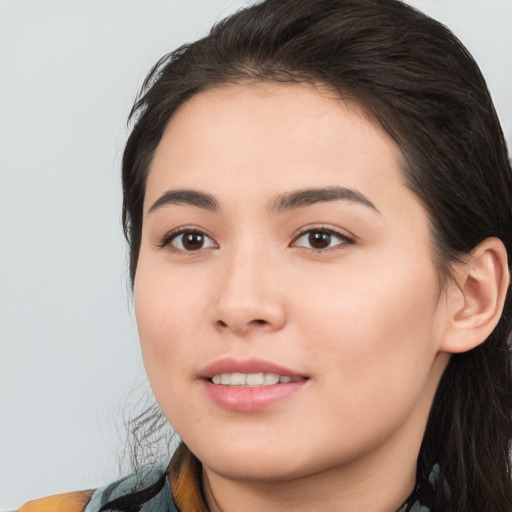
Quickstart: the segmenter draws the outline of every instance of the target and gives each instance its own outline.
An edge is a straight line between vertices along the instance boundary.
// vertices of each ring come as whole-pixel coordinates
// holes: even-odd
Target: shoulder
[[[21,507],[17,512],[46,512],[50,511],[55,512],[82,512],[89,501],[94,492],[92,489],[87,491],[82,491],[56,495],[31,501]]]
[[[166,468],[148,468],[127,476],[95,491],[91,496],[83,512],[97,512],[104,509],[110,509],[122,512],[131,512],[135,510],[142,512],[160,511],[165,512],[174,512],[173,501]]]
[[[181,444],[176,451],[168,467],[148,467],[118,480],[100,489],[58,495],[29,502],[17,511],[22,512],[98,512],[102,510],[115,510],[121,512],[131,512],[135,510],[142,512],[207,512],[208,508],[204,500],[201,483],[201,465],[184,444]]]
[[[129,475],[98,489],[85,491],[61,494],[31,501],[20,508],[17,512],[98,512],[102,510],[114,510],[122,512],[131,512],[135,510],[142,512],[151,512],[156,510],[163,512],[177,512],[172,496],[165,468],[153,468]]]

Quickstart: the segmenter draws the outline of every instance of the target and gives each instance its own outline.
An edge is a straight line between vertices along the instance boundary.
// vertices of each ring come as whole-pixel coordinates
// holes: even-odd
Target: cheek
[[[396,268],[396,272],[368,271],[364,273],[348,272],[331,281],[328,294],[311,283],[309,289],[302,289],[310,300],[302,301],[301,329],[309,334],[301,339],[311,343],[308,347],[308,360],[321,388],[319,395],[323,397],[316,404],[330,420],[323,424],[328,425],[333,436],[343,435],[347,439],[351,439],[354,445],[361,446],[370,439],[375,442],[394,431],[419,407],[428,410],[430,394],[436,383],[431,371],[436,359],[439,330],[435,321],[438,292],[437,277],[427,264],[424,268]],[[418,281],[420,269],[423,275]],[[414,274],[417,280],[410,280]]]
[[[142,352],[146,369],[153,387],[157,388],[160,380],[167,379],[173,374],[173,368],[185,368],[190,365],[194,352],[194,341],[206,316],[202,295],[206,290],[190,276],[159,268],[158,262],[147,266],[142,260],[137,270],[135,285],[135,309]]]
[[[392,266],[366,266],[364,272],[355,270],[332,275],[328,288],[319,286],[313,281],[302,291],[304,299],[301,304],[303,328],[309,330],[311,338],[318,340],[311,355],[312,360],[336,365],[341,379],[355,388],[363,386],[377,390],[382,389],[382,379],[388,379],[399,387],[401,378],[410,379],[426,377],[436,353],[440,334],[436,321],[439,289],[436,272],[430,263],[411,265],[410,260],[399,262]],[[364,373],[366,381],[361,378]]]

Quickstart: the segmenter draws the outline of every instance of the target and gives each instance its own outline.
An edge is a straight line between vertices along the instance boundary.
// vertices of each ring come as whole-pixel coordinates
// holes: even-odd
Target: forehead
[[[278,192],[285,192],[290,188],[340,185],[382,192],[392,184],[403,188],[400,168],[402,160],[400,150],[387,134],[354,105],[341,100],[326,90],[310,84],[251,83],[212,89],[199,93],[179,108],[168,124],[151,163],[147,186],[147,195],[149,200],[166,188],[202,187],[214,192],[222,192],[223,185],[231,186],[234,181],[242,183],[249,190],[263,192],[270,188]]]

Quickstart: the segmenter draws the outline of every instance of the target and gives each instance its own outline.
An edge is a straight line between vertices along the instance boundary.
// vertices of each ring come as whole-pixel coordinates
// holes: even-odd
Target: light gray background
[[[126,135],[125,120],[135,94],[150,66],[164,53],[182,43],[202,36],[213,22],[251,0],[0,0],[0,510],[13,509],[32,498],[102,485],[118,476],[117,455],[122,448],[122,421],[132,406],[131,390],[140,388],[144,376],[127,284],[126,256],[120,223],[119,161]],[[486,75],[509,141],[512,137],[512,0],[418,0],[410,2],[447,24],[469,47]]]

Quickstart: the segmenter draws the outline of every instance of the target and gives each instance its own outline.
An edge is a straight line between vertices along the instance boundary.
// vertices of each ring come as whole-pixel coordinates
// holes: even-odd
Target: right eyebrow
[[[161,197],[157,199],[149,209],[148,214],[153,212],[167,205],[173,204],[176,205],[186,205],[193,206],[214,212],[219,210],[219,205],[215,198],[211,195],[206,193],[188,189],[167,190]]]

